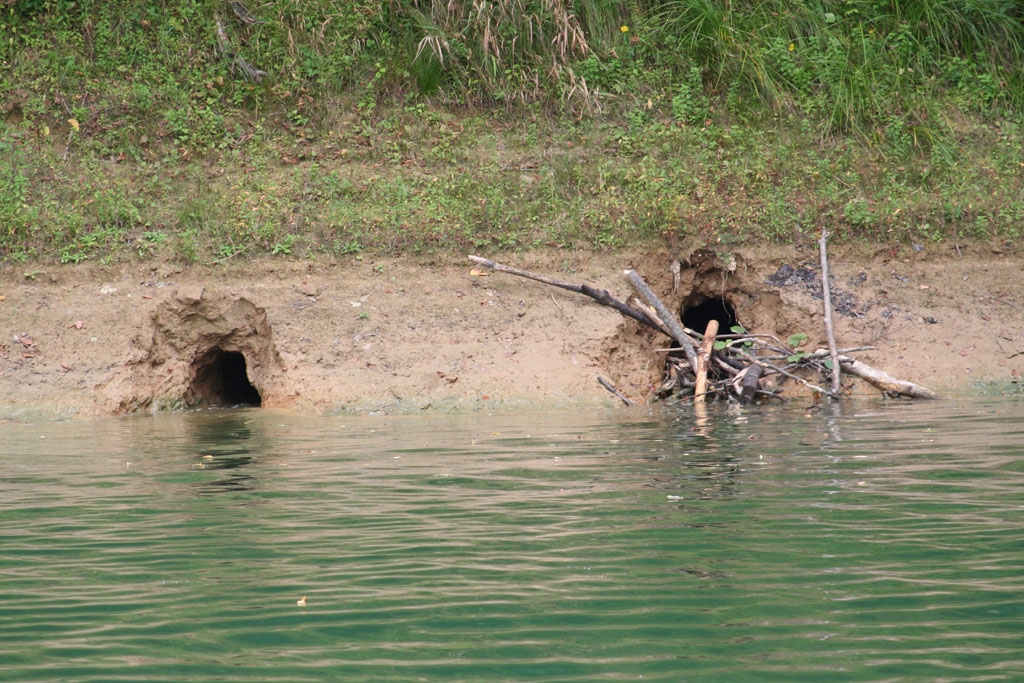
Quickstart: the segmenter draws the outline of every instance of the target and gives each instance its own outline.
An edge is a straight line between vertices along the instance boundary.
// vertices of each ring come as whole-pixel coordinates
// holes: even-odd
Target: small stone
[[[175,295],[176,300],[183,304],[189,305],[197,303],[202,299],[203,293],[203,287],[200,285],[188,285],[180,288]]]

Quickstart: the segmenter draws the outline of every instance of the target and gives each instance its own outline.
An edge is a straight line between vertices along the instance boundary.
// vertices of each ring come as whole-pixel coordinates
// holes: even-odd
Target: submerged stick
[[[841,385],[839,355],[837,349],[833,328],[832,315],[832,306],[829,281],[829,272],[827,254],[827,242],[829,235],[827,229],[823,229],[819,241],[819,247],[821,267],[821,277],[823,290],[824,310],[824,324],[832,365],[832,392],[839,395],[841,389]]]
[[[602,386],[621,400],[628,406],[632,406],[633,402],[618,390],[609,382],[599,375],[597,379]]]
[[[573,284],[521,269],[501,264],[481,257],[470,255],[468,259],[477,264],[496,271],[506,273],[533,280],[562,289],[585,295],[604,305],[611,307],[623,314],[666,335],[671,336],[663,327],[645,313],[626,304],[612,297],[607,290],[600,290],[584,284]]]
[[[762,367],[756,364],[750,364],[747,368],[740,373],[742,377],[737,376],[733,381],[733,385],[742,403],[750,403],[755,396],[759,386],[759,380],[762,374]]]
[[[842,369],[865,380],[877,388],[887,393],[921,399],[939,399],[939,395],[928,389],[908,381],[897,379],[885,372],[874,368],[862,362],[841,354],[839,358]]]
[[[632,270],[627,270],[624,274],[634,287],[641,295],[655,310],[671,333],[671,337],[680,344],[692,369],[696,372],[697,368],[697,353],[693,342],[683,329],[677,315],[673,315],[650,288],[639,274]]]

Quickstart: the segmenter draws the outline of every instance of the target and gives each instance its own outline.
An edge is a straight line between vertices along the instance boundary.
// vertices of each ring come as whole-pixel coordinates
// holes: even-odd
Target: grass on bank
[[[955,239],[965,236],[1016,240],[1024,224],[1020,8],[998,0],[889,2],[580,2],[509,0],[482,4],[437,2],[285,2],[251,7],[248,21],[227,3],[192,0],[167,9],[150,3],[24,0],[8,6],[0,28],[4,36],[3,122],[0,126],[0,256],[6,259],[107,260],[138,256],[208,263],[241,255],[389,254],[550,247],[611,248],[649,240],[803,240],[825,225],[844,238],[890,241]],[[258,83],[244,78],[216,41],[219,20],[235,55],[269,74]]]

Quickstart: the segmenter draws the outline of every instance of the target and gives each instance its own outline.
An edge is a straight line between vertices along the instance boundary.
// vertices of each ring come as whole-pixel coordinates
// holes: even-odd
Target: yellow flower
[[[788,47],[788,51],[792,52],[795,48],[795,44],[794,43],[790,43]]]
[[[626,33],[629,32],[629,26],[627,25],[623,25],[619,28],[622,33]]]

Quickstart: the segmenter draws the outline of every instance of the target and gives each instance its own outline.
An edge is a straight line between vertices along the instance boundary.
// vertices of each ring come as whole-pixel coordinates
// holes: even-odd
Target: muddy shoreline
[[[0,420],[20,420],[143,413],[236,397],[232,376],[239,362],[263,406],[316,414],[610,405],[618,401],[596,382],[600,374],[634,400],[646,402],[661,379],[662,339],[590,299],[509,275],[481,272],[459,257],[431,263],[408,258],[312,262],[266,260],[197,267],[147,262],[108,267],[4,264],[0,278]],[[839,346],[875,346],[857,358],[946,395],[1013,386],[1024,366],[1024,267],[1018,254],[985,244],[892,247],[834,246],[830,252]],[[669,306],[684,312],[706,301],[726,302],[748,331],[778,335],[807,334],[807,348],[825,345],[816,250],[812,245],[603,254],[555,252],[484,256],[566,280],[604,288],[623,300],[632,292],[620,273],[628,267],[639,271]],[[872,394],[869,386],[855,386],[856,394]]]

